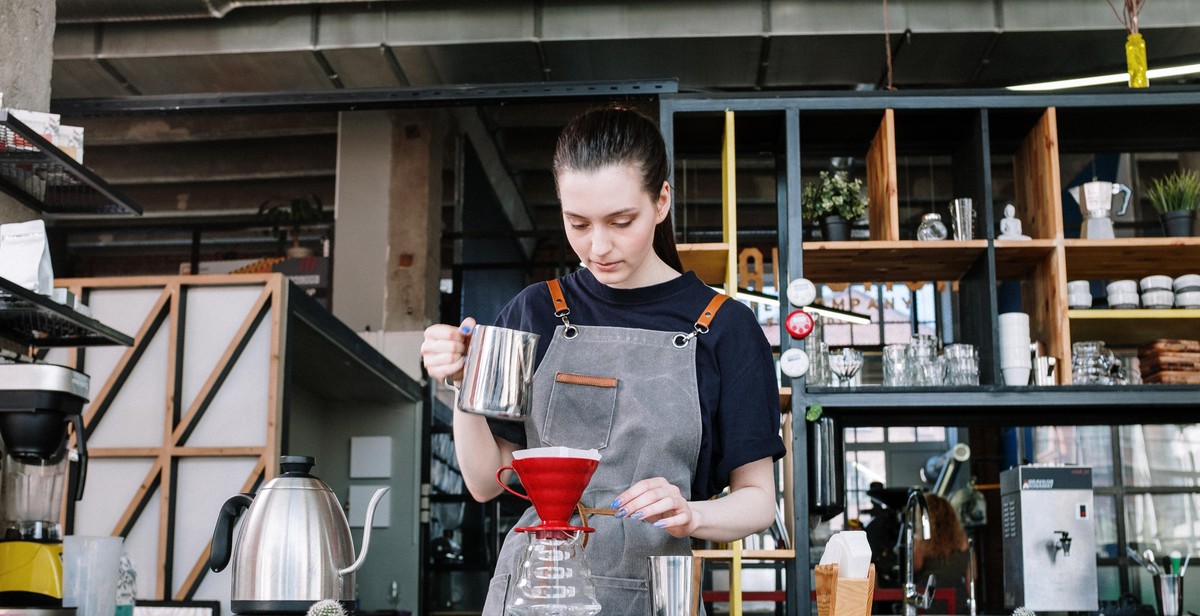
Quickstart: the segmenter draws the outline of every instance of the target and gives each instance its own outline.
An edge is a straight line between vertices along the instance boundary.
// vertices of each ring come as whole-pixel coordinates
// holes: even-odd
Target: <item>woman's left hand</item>
[[[661,528],[674,537],[681,538],[689,536],[698,523],[695,513],[690,504],[683,496],[680,489],[662,477],[655,477],[637,482],[619,496],[613,505],[617,510],[615,517],[651,523]]]

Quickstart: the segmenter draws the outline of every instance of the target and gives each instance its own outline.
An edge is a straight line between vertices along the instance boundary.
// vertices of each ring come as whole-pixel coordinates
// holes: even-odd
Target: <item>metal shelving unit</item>
[[[1075,325],[1091,316],[1068,315],[1065,298],[1066,279],[1191,272],[1197,261],[1198,238],[1139,238],[1109,241],[1063,239],[1058,168],[1059,144],[1064,152],[1112,151],[1113,145],[1153,152],[1160,143],[1188,150],[1199,146],[1194,136],[1181,140],[1179,126],[1194,124],[1200,89],[1164,88],[1147,97],[1121,90],[1028,96],[1004,92],[893,92],[718,95],[696,94],[665,95],[660,101],[660,123],[674,159],[676,125],[714,124],[716,115],[727,110],[753,117],[761,125],[769,115],[772,135],[758,134],[757,146],[775,148],[779,259],[776,281],[802,276],[817,282],[867,282],[949,280],[957,282],[961,323],[960,340],[978,346],[982,386],[958,388],[807,388],[802,378],[784,381],[792,386],[790,422],[794,505],[793,536],[799,538],[792,559],[785,559],[788,613],[810,614],[810,557],[808,541],[807,447],[805,409],[817,403],[843,427],[944,425],[995,428],[1038,425],[1091,425],[1195,423],[1200,406],[1200,388],[1185,385],[1004,387],[998,364],[998,283],[1021,279],[1037,337],[1048,341],[1048,354],[1068,358]],[[980,210],[981,239],[932,245],[904,241],[895,225],[894,177],[885,172],[898,155],[945,155],[951,169],[954,194],[993,204],[992,158],[1012,156],[1018,179],[1017,193],[1030,242],[996,241],[992,207]],[[886,161],[868,168],[868,193],[872,195],[870,240],[836,243],[804,241],[806,226],[800,219],[801,155],[846,155],[847,151],[868,161]],[[1128,132],[1130,116],[1150,107],[1155,113],[1137,115],[1136,132]],[[796,344],[782,331],[781,352]],[[1114,137],[1097,126],[1123,131]],[[1182,325],[1190,332],[1193,318]]]
[[[66,347],[112,345],[129,346],[133,344],[133,338],[101,323],[47,297],[28,290],[4,278],[0,278],[0,336],[31,347]]]
[[[4,109],[0,109],[0,189],[34,210],[51,214],[142,214],[142,208],[64,152],[46,140]]]

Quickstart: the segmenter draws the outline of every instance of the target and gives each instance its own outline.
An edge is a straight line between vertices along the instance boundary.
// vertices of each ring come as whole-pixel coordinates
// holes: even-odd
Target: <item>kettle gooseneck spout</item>
[[[365,519],[363,536],[361,546],[358,557],[352,564],[345,568],[337,570],[340,577],[355,572],[364,564],[368,552],[372,529],[373,519],[379,502],[389,489],[388,487],[382,487],[375,492],[368,505]]]

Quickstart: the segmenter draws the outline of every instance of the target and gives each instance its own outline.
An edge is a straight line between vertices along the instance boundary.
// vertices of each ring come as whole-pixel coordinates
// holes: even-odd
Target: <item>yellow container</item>
[[[1140,33],[1133,33],[1128,35],[1125,46],[1130,88],[1145,88],[1149,86],[1147,71],[1148,67],[1145,42]]]

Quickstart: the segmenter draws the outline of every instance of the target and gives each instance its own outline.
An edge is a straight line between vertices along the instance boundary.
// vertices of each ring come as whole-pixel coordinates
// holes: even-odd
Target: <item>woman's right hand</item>
[[[467,317],[459,327],[443,324],[435,324],[426,329],[420,350],[426,370],[431,377],[440,381],[450,376],[453,381],[461,382],[467,347],[476,323],[473,318]]]

